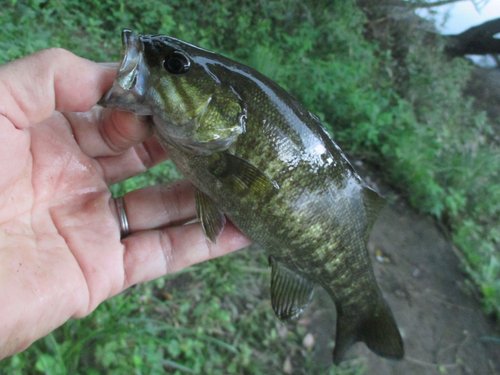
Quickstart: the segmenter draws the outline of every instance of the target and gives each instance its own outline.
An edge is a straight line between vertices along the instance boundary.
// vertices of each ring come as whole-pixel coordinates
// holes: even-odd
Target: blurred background
[[[277,322],[269,298],[269,271],[265,252],[254,247],[192,267],[183,272],[137,286],[102,304],[88,318],[70,321],[22,353],[0,362],[0,374],[365,374],[500,373],[498,358],[487,357],[490,350],[500,352],[498,325],[500,314],[500,176],[500,82],[498,64],[500,23],[498,1],[378,0],[207,0],[159,0],[137,1],[113,0],[0,0],[0,65],[47,47],[62,47],[94,61],[119,61],[121,49],[120,31],[125,27],[142,34],[167,34],[217,52],[254,67],[287,89],[318,117],[367,180],[384,193],[394,210],[384,214],[370,247],[379,280],[401,325],[408,356],[405,363],[392,365],[361,348],[339,367],[330,367],[335,321],[333,306],[320,291],[305,316],[288,325]],[[461,310],[461,306],[482,322],[460,331],[470,332],[480,326],[468,358],[458,353],[461,342],[442,343],[442,337],[433,337],[433,354],[414,349],[428,338],[416,340],[407,316],[422,315],[414,325],[448,325]],[[146,185],[164,183],[183,178],[169,161],[140,176],[111,187],[115,196]],[[451,282],[442,288],[443,312],[433,312],[436,305],[416,307],[419,296],[430,288],[419,284],[419,275],[426,272],[439,281],[444,273]],[[391,237],[390,228],[383,232],[383,223],[393,227],[404,224],[400,232],[416,230],[415,241],[427,238],[427,244],[405,249],[408,238]],[[445,29],[459,6],[468,6],[458,27]],[[417,258],[426,254],[433,260],[424,268]],[[439,357],[449,346],[456,349],[453,357]],[[480,57],[478,66],[469,56],[474,54]],[[486,366],[480,373],[474,361]],[[451,288],[455,294],[452,302],[447,295]],[[433,317],[442,316],[441,321],[432,321]],[[401,247],[391,249],[396,241]]]

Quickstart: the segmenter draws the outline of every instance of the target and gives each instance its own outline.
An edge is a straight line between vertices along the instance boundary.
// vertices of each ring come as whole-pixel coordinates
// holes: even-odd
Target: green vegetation
[[[1,9],[0,64],[46,47],[64,47],[83,57],[100,61],[116,61],[119,57],[121,28],[128,28],[141,33],[164,33],[186,40],[249,64],[277,81],[320,117],[343,149],[361,153],[381,167],[416,208],[436,216],[449,226],[455,242],[463,253],[464,266],[483,293],[485,310],[500,316],[500,231],[498,227],[500,210],[500,152],[493,140],[493,130],[486,115],[473,110],[471,100],[461,96],[471,67],[462,59],[447,60],[440,52],[441,46],[427,47],[418,31],[404,37],[405,53],[396,53],[394,49],[401,40],[381,43],[366,40],[363,33],[366,17],[351,0],[261,1],[226,0],[201,2],[194,0],[131,2],[108,0],[12,0]],[[359,364],[327,370],[317,368],[312,353],[300,347],[307,328],[293,324],[287,334],[281,336],[268,299],[269,274],[264,252],[248,250],[193,267],[182,273],[135,287],[103,304],[86,319],[71,321],[24,352],[0,363],[0,374],[45,373],[49,374],[154,373],[264,374],[281,372],[285,358],[289,355],[296,374],[343,374],[362,373]],[[168,163],[112,189],[116,194],[146,185],[180,178],[173,166]]]
[[[248,252],[229,256],[208,263],[191,267],[189,271],[159,279],[154,282],[137,286],[103,304],[87,318],[79,320],[71,320],[55,332],[40,340],[27,351],[2,362],[0,366],[0,373],[11,374],[43,373],[50,374],[193,374],[261,374],[280,373],[285,359],[290,353],[297,352],[292,364],[300,374],[316,373],[334,375],[339,374],[350,375],[359,374],[359,365],[351,369],[327,371],[317,367],[308,351],[301,355],[304,327],[289,330],[283,335],[271,309],[268,294],[261,296],[262,291],[268,288],[267,262],[263,253],[253,254]]]

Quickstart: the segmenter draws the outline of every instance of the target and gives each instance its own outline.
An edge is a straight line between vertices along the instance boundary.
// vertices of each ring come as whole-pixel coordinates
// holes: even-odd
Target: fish
[[[180,172],[194,185],[197,215],[207,239],[215,244],[228,219],[245,235],[268,253],[271,270],[271,305],[277,317],[285,322],[295,318],[307,307],[312,298],[315,284],[319,284],[332,298],[336,311],[336,332],[333,363],[339,365],[350,347],[357,342],[364,342],[371,351],[384,358],[399,360],[404,357],[403,341],[391,310],[376,281],[367,247],[370,231],[386,200],[364,183],[318,118],[278,84],[251,68],[221,55],[169,36],[135,34],[126,28],[122,33],[122,57],[113,86],[98,103],[104,107],[120,109],[151,117],[155,134]]]

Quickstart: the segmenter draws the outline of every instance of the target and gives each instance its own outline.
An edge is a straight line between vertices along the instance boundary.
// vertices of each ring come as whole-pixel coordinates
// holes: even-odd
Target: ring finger
[[[129,225],[130,233],[141,231],[155,229],[167,226],[179,225],[195,218],[196,214],[194,195],[194,187],[187,180],[183,180],[164,185],[155,185],[135,190],[124,195],[124,206]],[[118,221],[118,213],[115,199],[111,199],[110,205]]]

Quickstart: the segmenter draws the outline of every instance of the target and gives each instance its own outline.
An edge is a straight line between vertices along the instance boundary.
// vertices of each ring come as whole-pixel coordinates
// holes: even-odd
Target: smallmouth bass
[[[401,359],[404,355],[403,342],[392,314],[376,282],[367,249],[368,236],[378,213],[384,204],[383,199],[363,182],[316,117],[276,83],[251,68],[217,54],[171,37],[159,35],[139,35],[125,29],[122,34],[123,50],[121,64],[113,86],[98,104],[151,116],[156,135],[180,171],[195,187],[197,214],[207,238],[214,243],[225,224],[226,216],[249,238],[263,247],[269,254],[271,273],[271,302],[276,315],[283,321],[297,317],[311,301],[314,283],[321,285],[333,299],[337,312],[336,342],[333,357],[334,364],[339,364],[346,352],[355,342],[362,341],[376,354],[391,359]]]

